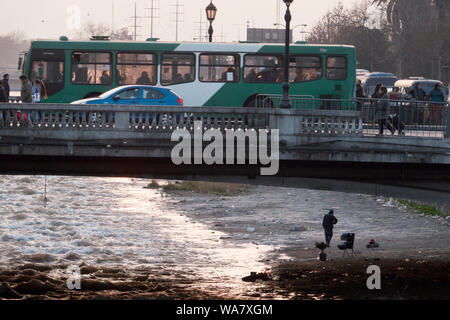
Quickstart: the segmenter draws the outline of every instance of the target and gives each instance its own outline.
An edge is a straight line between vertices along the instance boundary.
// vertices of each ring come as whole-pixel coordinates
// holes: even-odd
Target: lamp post
[[[284,108],[288,109],[292,107],[291,102],[289,96],[289,90],[290,86],[289,81],[289,56],[290,34],[290,23],[292,19],[289,7],[294,0],[283,0],[285,3],[287,8],[285,16],[286,27],[285,46],[284,72],[283,94],[282,98],[280,102],[280,108]]]
[[[212,2],[212,0],[211,1],[211,3],[207,6],[206,11],[207,18],[210,24],[208,32],[209,34],[209,42],[213,42],[212,41],[213,32],[212,23],[215,19],[217,11],[217,9]]]

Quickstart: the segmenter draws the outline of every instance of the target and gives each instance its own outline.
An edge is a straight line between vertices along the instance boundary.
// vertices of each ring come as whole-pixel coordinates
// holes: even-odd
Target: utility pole
[[[199,24],[198,37],[199,42],[202,42],[203,34],[203,22],[204,10],[201,10],[200,13],[200,20],[199,22],[195,22]]]
[[[441,70],[443,69],[441,69],[442,63],[442,58],[440,55],[438,58],[438,78],[436,79],[441,80],[442,78],[442,74]]]
[[[134,39],[136,42],[137,38],[137,28],[141,28],[143,26],[138,26],[137,23],[137,19],[142,17],[137,16],[137,4],[135,1],[134,10],[134,16],[133,16],[129,18],[134,19],[134,25],[132,26],[130,26],[134,28]]]
[[[176,0],[176,5],[171,5],[177,8],[176,9],[174,13],[173,11],[172,14],[175,14],[175,21],[171,21],[176,23],[176,41],[178,41],[178,27],[180,22],[184,22],[178,17],[184,13],[182,12],[180,12],[180,7],[184,6],[180,4],[179,5],[179,0]]]
[[[281,21],[280,21],[281,5],[281,0],[276,0],[276,12],[277,16],[276,17],[277,29],[279,28]]]
[[[149,8],[145,8],[146,10],[150,10],[150,15],[145,17],[150,19],[150,37],[153,38],[154,36],[154,19],[158,19],[159,17],[160,16],[155,16],[155,14],[154,14],[156,10],[159,10],[159,8],[155,8],[154,4],[155,0],[150,0],[150,6]]]
[[[115,9],[114,6],[114,0],[112,0],[112,18],[111,23],[112,21],[111,30],[113,34],[115,29],[114,20],[114,12],[115,14],[114,9]]]

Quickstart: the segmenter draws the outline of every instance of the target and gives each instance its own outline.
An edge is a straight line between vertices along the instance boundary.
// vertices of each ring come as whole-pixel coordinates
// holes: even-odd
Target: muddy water
[[[0,263],[2,267],[12,267],[32,262],[59,265],[78,265],[82,263],[104,267],[118,267],[131,274],[136,270],[150,267],[174,275],[195,279],[195,287],[212,292],[227,292],[228,296],[241,297],[244,292],[248,295],[263,285],[242,283],[241,278],[251,271],[261,271],[283,260],[296,259],[314,259],[318,256],[313,241],[322,240],[321,218],[330,207],[336,210],[339,221],[336,233],[350,231],[357,232],[357,248],[362,255],[388,255],[393,252],[415,252],[419,254],[448,254],[448,225],[438,219],[423,217],[398,207],[392,201],[361,195],[352,195],[323,191],[261,187],[255,187],[250,194],[233,197],[204,196],[191,194],[165,194],[159,190],[145,189],[149,180],[103,178],[49,177],[47,181],[47,203],[44,192],[44,177],[22,177],[2,176],[0,195]],[[372,236],[383,244],[378,251],[364,252],[364,245]],[[328,253],[332,259],[342,254],[331,248]]]

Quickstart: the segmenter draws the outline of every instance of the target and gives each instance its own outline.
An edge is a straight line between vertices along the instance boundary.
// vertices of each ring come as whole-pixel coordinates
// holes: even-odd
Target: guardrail
[[[295,100],[310,104],[308,109],[252,108],[207,107],[136,106],[124,105],[82,105],[60,104],[26,104],[20,103],[0,104],[0,127],[15,130],[25,129],[42,130],[59,129],[121,130],[136,131],[171,131],[177,128],[192,130],[195,121],[200,121],[205,129],[214,128],[222,130],[231,129],[279,129],[292,135],[362,135],[371,136],[380,134],[380,123],[384,127],[382,133],[386,135],[400,135],[443,138],[450,137],[449,120],[450,115],[448,106],[424,102],[391,101],[387,104],[379,100],[339,100],[340,105],[330,103],[332,100],[321,100],[318,105],[316,99],[302,97]],[[333,106],[332,110],[316,108],[312,107]],[[383,104],[386,110],[381,109]]]
[[[6,130],[17,132],[30,130],[34,131],[89,131],[146,132],[169,132],[179,128],[193,130],[195,125],[202,124],[205,130],[213,128],[221,130],[234,129],[246,130],[251,129],[280,129],[280,133],[288,136],[303,135],[362,135],[362,123],[358,112],[350,111],[292,110],[253,108],[204,107],[139,106],[119,105],[85,105],[33,104],[0,104],[0,134]]]
[[[449,107],[447,102],[442,103],[429,101],[396,100],[364,99],[352,99],[348,100],[340,99],[318,99],[306,96],[294,96],[290,96],[292,108],[298,110],[323,110],[346,111],[357,111],[361,113],[361,119],[365,135],[391,134],[417,136],[438,137],[450,137],[449,127],[450,121]],[[281,95],[262,94],[257,96],[256,102],[258,108],[278,108],[281,100]],[[382,132],[379,130],[381,117],[381,112],[386,114],[383,125],[386,128]],[[387,106],[384,111],[381,109]]]

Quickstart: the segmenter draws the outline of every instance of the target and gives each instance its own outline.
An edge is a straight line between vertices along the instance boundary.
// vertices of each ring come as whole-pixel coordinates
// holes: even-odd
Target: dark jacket
[[[425,101],[427,97],[426,92],[422,89],[421,88],[419,89],[416,88],[414,91],[414,99],[418,100],[419,101]]]
[[[26,84],[22,84],[21,93],[21,99],[23,103],[32,103],[32,86],[31,82],[27,80],[25,83]]]
[[[388,118],[389,112],[389,98],[387,94],[383,94],[379,97],[381,100],[377,107],[376,112],[376,116],[377,120],[384,120]]]
[[[358,84],[356,87],[356,97],[359,98],[363,98],[365,97],[364,92],[364,90],[362,86]]]
[[[4,88],[0,86],[0,102],[9,102],[5,92]]]
[[[329,213],[325,215],[323,219],[323,228],[328,230],[333,229],[334,223],[335,225],[338,221],[336,217],[332,214]]]
[[[7,99],[9,99],[10,93],[10,91],[9,80],[3,79],[3,88],[4,88]]]

